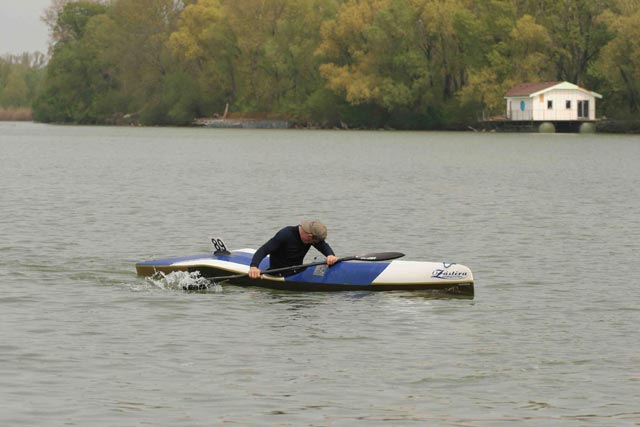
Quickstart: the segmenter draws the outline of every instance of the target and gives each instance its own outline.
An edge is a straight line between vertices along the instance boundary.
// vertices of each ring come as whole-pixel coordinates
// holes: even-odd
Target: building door
[[[577,104],[578,109],[577,114],[578,118],[584,118],[588,119],[589,117],[589,101],[587,100],[581,100],[583,101],[578,101],[578,106]]]

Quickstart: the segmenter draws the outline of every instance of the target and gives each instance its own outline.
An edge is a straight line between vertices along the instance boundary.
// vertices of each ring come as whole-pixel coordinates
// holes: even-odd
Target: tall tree
[[[0,58],[0,106],[5,107],[29,107],[35,98],[45,71],[46,60],[45,55],[39,52],[33,53],[24,53],[20,55],[6,55]]]
[[[556,70],[551,59],[552,40],[547,29],[536,22],[532,16],[524,15],[515,24],[504,41],[494,44],[491,52],[487,55],[488,61],[485,65],[473,69],[470,73],[469,83],[458,93],[462,103],[475,104],[494,113],[504,110],[504,95],[510,88],[519,83],[528,82],[535,82],[555,80]]]
[[[0,106],[7,107],[22,107],[28,105],[29,101],[29,94],[25,73],[21,72],[18,68],[14,67],[9,73],[0,96]]]
[[[635,117],[640,110],[640,46],[638,42],[640,38],[640,5],[638,1],[629,1],[624,4],[618,3],[618,7],[603,14],[602,18],[608,25],[614,36],[603,49],[600,57],[595,67],[602,77],[610,99],[606,100],[606,104],[611,113],[619,115],[630,115]]]
[[[600,50],[608,41],[608,34],[606,26],[599,18],[611,2],[606,0],[536,0],[523,2],[525,11],[535,17],[537,22],[546,27],[553,41],[552,56],[556,69],[556,79],[569,81],[576,84],[583,85],[587,83],[588,75],[588,67],[597,57]]]
[[[466,54],[470,56],[480,27],[470,8],[472,2],[460,0],[381,0],[359,1],[351,0],[342,6],[336,18],[325,23],[323,27],[323,40],[317,52],[325,58],[325,63],[319,68],[331,89],[344,94],[346,100],[355,105],[372,103],[381,107],[392,115],[406,116],[408,112],[422,117],[420,126],[427,126],[435,120],[434,113],[455,102],[454,94],[466,84],[467,74]]]
[[[99,59],[99,53],[93,45],[86,43],[83,38],[90,25],[91,20],[107,12],[106,6],[89,2],[76,2],[66,4],[58,16],[57,27],[66,36],[55,45],[53,55],[48,65],[43,90],[34,104],[34,115],[37,120],[45,121],[92,123],[103,121],[103,117],[96,117],[93,107],[96,100],[105,90],[105,86],[109,84],[104,78],[102,72],[103,67]]]
[[[182,2],[174,0],[119,0],[114,2],[111,8],[110,16],[115,23],[114,34],[111,35],[111,49],[105,52],[113,63],[118,63],[118,77],[121,93],[128,101],[128,113],[137,114],[143,123],[155,123],[160,124],[169,122],[166,101],[163,97],[166,78],[173,72],[174,66],[165,44],[174,30],[182,7]]]
[[[310,54],[319,42],[319,30],[322,20],[332,9],[332,2],[317,0],[275,0],[266,2],[261,0],[202,0],[185,8],[180,19],[177,30],[171,35],[169,44],[175,56],[182,61],[186,72],[200,76],[199,80],[203,88],[209,92],[219,112],[229,102],[233,109],[264,112],[284,112],[299,111],[311,92],[321,85],[318,69],[319,60]]]
[[[233,29],[238,54],[236,63],[238,72],[242,79],[237,95],[237,103],[240,108],[258,111],[278,111],[297,110],[311,91],[321,83],[317,69],[319,61],[311,54],[319,42],[320,27],[323,20],[334,12],[334,1],[310,0],[237,0],[224,2],[229,24]]]
[[[198,98],[198,112],[204,115],[210,115],[223,111],[225,103],[234,103],[238,94],[238,74],[237,59],[239,52],[234,31],[229,24],[226,10],[221,0],[201,0],[184,8],[175,30],[170,36],[167,44],[175,60],[179,64],[184,75],[189,76],[191,80],[197,84],[200,94]]]
[[[67,26],[58,19],[62,14],[66,5],[70,3],[76,3],[76,0],[51,0],[51,4],[44,10],[41,16],[42,21],[49,27],[50,39],[50,52],[57,43],[67,41],[75,36],[71,34],[82,22],[77,22],[78,25],[71,25],[73,20],[82,21],[90,18],[90,12],[83,16],[79,9],[75,10],[80,14],[75,14],[75,18],[71,18],[72,14],[68,13],[66,18]],[[104,4],[106,0],[85,0],[84,3],[93,3]]]

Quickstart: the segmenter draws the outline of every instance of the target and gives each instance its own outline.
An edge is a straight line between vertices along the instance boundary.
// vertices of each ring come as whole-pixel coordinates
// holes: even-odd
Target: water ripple
[[[425,426],[508,427],[640,425],[637,401],[640,366],[636,338],[640,315],[635,267],[640,247],[638,192],[640,147],[636,137],[394,132],[267,132],[53,126],[0,124],[2,160],[0,292],[0,425],[78,425],[89,426],[138,425]],[[136,278],[134,263],[142,259],[199,253],[209,250],[208,235],[220,235],[232,248],[255,247],[281,227],[309,216],[322,218],[329,227],[329,241],[339,254],[399,250],[410,260],[451,260],[470,266],[476,278],[476,296],[472,300],[421,292],[298,293],[222,285],[209,292],[184,292],[183,287],[204,285],[203,278],[191,273],[175,273],[148,278]]]

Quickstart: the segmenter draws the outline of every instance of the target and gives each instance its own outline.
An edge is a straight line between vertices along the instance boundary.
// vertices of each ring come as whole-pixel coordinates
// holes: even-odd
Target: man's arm
[[[268,255],[279,248],[283,237],[282,234],[282,229],[278,233],[263,245],[255,252],[250,264],[249,277],[253,279],[259,278],[261,274],[259,267],[260,262]]]
[[[318,243],[314,244],[314,247],[324,255],[326,256],[327,265],[331,266],[337,262],[337,258],[329,244],[325,241],[323,241]]]

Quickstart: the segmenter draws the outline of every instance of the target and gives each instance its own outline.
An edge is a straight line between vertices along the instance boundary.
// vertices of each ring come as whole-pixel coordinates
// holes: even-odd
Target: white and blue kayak
[[[139,276],[152,276],[158,273],[166,274],[178,271],[196,272],[215,283],[223,282],[240,286],[256,286],[282,290],[305,291],[351,291],[356,290],[379,291],[404,290],[435,290],[455,294],[474,296],[473,274],[469,268],[461,264],[442,262],[431,262],[396,260],[404,254],[396,252],[387,252],[340,258],[337,263],[330,267],[323,261],[269,271],[269,257],[265,258],[259,266],[263,274],[261,279],[249,279],[248,272],[255,249],[240,249],[229,252],[225,250],[213,253],[161,259],[138,262],[135,267]],[[291,274],[284,276],[278,275],[286,272]]]

